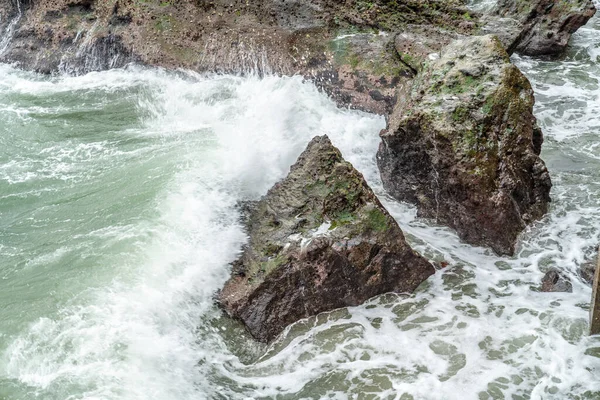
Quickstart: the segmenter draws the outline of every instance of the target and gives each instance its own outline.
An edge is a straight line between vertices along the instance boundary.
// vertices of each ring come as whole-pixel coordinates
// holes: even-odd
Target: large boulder
[[[275,338],[287,325],[318,313],[346,306],[355,306],[374,296],[388,292],[412,292],[434,272],[434,267],[409,247],[399,226],[383,207],[362,176],[345,160],[325,135],[313,139],[285,179],[275,185],[250,213],[248,223],[249,241],[241,257],[234,265],[231,278],[219,294],[220,303],[230,315],[241,320],[256,339],[267,342]]]
[[[516,52],[521,54],[534,56],[543,55],[553,55],[562,53],[567,46],[572,34],[589,21],[596,11],[594,4],[591,0],[535,0],[531,1],[513,0],[499,0],[494,11],[495,15],[501,19],[491,19],[487,29],[499,35],[510,53]]]
[[[421,216],[432,218],[455,229],[461,238],[470,243],[491,246],[498,254],[513,254],[517,235],[531,222],[540,218],[547,211],[551,181],[544,162],[539,158],[543,137],[532,113],[534,102],[533,90],[528,80],[510,61],[508,55],[497,37],[489,35],[458,40],[446,47],[439,59],[429,63],[411,85],[407,86],[388,121],[388,128],[381,133],[382,140],[377,157],[384,186],[394,198],[416,204]]]

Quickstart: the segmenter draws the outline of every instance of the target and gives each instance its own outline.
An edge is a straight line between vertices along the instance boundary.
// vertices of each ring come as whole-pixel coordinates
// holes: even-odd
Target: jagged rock
[[[553,55],[562,53],[567,46],[572,34],[587,22],[596,12],[595,6],[591,0],[535,0],[531,1],[511,0],[499,0],[493,13],[501,19],[491,18],[486,30],[498,34],[502,40],[510,55],[514,52],[526,55]]]
[[[545,275],[542,280],[542,284],[541,289],[542,292],[566,292],[570,293],[573,291],[572,284],[569,278],[556,269],[550,269]]]
[[[412,84],[406,88],[389,119],[387,129],[381,133],[382,140],[377,158],[384,186],[394,198],[416,204],[420,216],[432,218],[455,229],[464,241],[474,244],[491,246],[498,254],[513,254],[517,235],[531,222],[540,218],[547,210],[551,181],[544,162],[539,158],[543,137],[532,111],[534,102],[533,91],[528,80],[510,61],[500,41],[493,35],[469,38],[453,42],[442,53],[440,59],[430,62]]]
[[[318,313],[346,306],[355,306],[376,295],[388,292],[411,292],[434,272],[433,266],[411,249],[405,241],[402,231],[378,200],[361,175],[341,155],[325,135],[313,139],[285,179],[275,185],[250,213],[248,224],[249,242],[240,258],[234,265],[231,278],[219,294],[220,303],[230,315],[243,321],[253,336],[260,341],[271,341],[289,324]]]

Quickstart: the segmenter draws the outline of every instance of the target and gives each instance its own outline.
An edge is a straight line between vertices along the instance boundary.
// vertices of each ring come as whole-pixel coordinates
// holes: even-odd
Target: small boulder
[[[432,218],[455,229],[463,240],[471,244],[491,246],[498,254],[513,254],[517,236],[530,223],[542,217],[547,211],[551,181],[544,163],[539,156],[544,138],[533,114],[534,97],[532,88],[526,77],[511,63],[503,46],[495,36],[489,35],[454,41],[442,51],[440,58],[427,64],[411,85],[405,86],[383,132],[377,159],[385,189],[396,199],[416,204],[420,216]]]
[[[509,53],[516,52],[520,54],[536,56],[543,55],[554,55],[562,53],[566,48],[573,33],[588,22],[590,18],[594,16],[596,10],[592,0],[567,1],[563,0],[536,0],[532,1],[510,0],[499,0],[494,11],[495,16],[501,19],[491,18],[486,30],[498,34],[502,39],[507,48]]]
[[[545,275],[542,280],[542,284],[541,289],[542,292],[565,292],[570,293],[573,291],[572,284],[569,278],[556,269],[550,269]]]
[[[254,207],[249,216],[248,225],[249,241],[241,257],[233,266],[232,276],[219,294],[219,301],[229,315],[241,320],[256,339],[267,343],[277,337],[286,326],[304,318],[341,307],[359,305],[371,297],[388,292],[412,292],[435,271],[433,266],[409,247],[398,225],[381,204],[364,179],[341,155],[325,135],[313,139],[285,179],[275,185]]]

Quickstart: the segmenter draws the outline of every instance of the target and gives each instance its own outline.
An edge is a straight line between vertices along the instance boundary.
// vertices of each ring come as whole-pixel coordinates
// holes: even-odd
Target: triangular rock
[[[339,151],[325,135],[313,139],[285,179],[275,185],[250,213],[248,225],[249,242],[239,260],[235,263],[232,276],[220,293],[220,301],[228,313],[244,322],[255,339],[267,342],[272,340],[288,325],[301,319],[326,311],[347,306],[355,306],[374,296],[388,292],[411,292],[434,272],[434,267],[409,247],[399,226],[384,208],[359,172],[343,159]]]

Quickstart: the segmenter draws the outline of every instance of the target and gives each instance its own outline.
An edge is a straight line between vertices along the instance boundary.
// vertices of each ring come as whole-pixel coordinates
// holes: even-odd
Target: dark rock
[[[66,52],[61,61],[60,67],[63,72],[67,72],[73,74],[80,74],[95,71],[100,71],[122,67],[139,60],[136,56],[131,53],[127,47],[123,45],[121,37],[113,34],[109,34],[95,38],[88,46],[78,47],[76,51]]]
[[[596,11],[594,4],[591,0],[535,0],[531,1],[511,0],[499,0],[494,13],[502,19],[492,19],[486,30],[499,35],[511,55],[514,51],[520,54],[536,56],[541,55],[554,55],[562,53],[567,46],[572,34],[589,21]]]
[[[416,204],[420,216],[432,218],[455,229],[463,240],[469,243],[490,246],[499,254],[513,254],[517,236],[527,224],[542,217],[547,211],[551,181],[544,163],[539,157],[541,134],[532,111],[534,102],[533,91],[529,82],[511,62],[501,43],[495,36],[471,37],[454,42],[443,51],[440,59],[430,62],[410,86],[406,86],[389,120],[387,129],[381,133],[382,139],[377,158],[384,186],[394,198]]]
[[[271,13],[276,16],[277,24],[282,27],[292,30],[301,30],[315,28],[321,28],[326,26],[326,22],[321,17],[324,11],[322,6],[316,2],[312,2],[304,0],[273,0],[271,3]]]
[[[594,262],[589,262],[585,263],[579,268],[578,273],[582,280],[588,284],[591,285],[593,284],[594,277],[596,269],[596,263]]]
[[[550,269],[545,275],[542,280],[542,284],[541,289],[542,292],[566,292],[570,293],[573,291],[571,282],[569,278],[556,269]]]
[[[582,265],[578,269],[578,274],[581,279],[586,283],[592,286],[597,265],[600,260],[597,260],[597,257],[600,251],[600,246],[594,246],[593,248],[587,249],[590,251],[586,251],[586,258]]]
[[[434,272],[433,266],[411,249],[405,241],[402,231],[381,204],[360,174],[341,155],[325,135],[313,139],[285,179],[275,185],[261,201],[252,209],[248,225],[249,242],[240,258],[233,266],[232,277],[225,285],[219,296],[221,304],[230,315],[243,321],[253,336],[260,341],[270,342],[288,325],[301,319],[340,307],[355,306],[374,296],[388,292],[411,292]]]
[[[595,335],[600,334],[600,292],[599,288],[600,284],[600,251],[599,251],[597,259],[596,269],[594,277],[592,297],[591,301],[590,316],[590,334]]]

